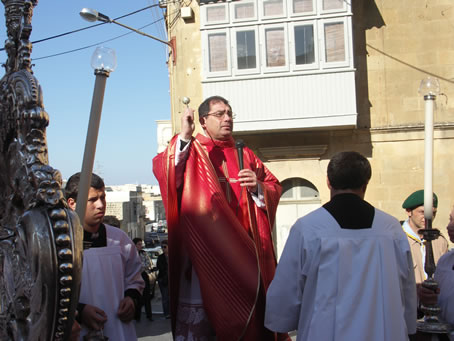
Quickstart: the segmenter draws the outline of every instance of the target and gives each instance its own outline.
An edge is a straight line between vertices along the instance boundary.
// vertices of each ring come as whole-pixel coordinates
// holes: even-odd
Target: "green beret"
[[[411,210],[417,207],[424,205],[424,190],[418,190],[413,193],[407,197],[405,201],[403,202],[402,207],[405,209],[409,209]],[[437,208],[438,204],[438,200],[437,196],[434,192],[433,195],[433,207]]]

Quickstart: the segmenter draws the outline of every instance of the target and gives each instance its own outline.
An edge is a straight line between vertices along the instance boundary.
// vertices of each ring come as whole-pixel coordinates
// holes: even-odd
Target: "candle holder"
[[[425,228],[417,231],[422,235],[425,242],[425,262],[424,269],[427,275],[427,279],[420,285],[435,292],[438,290],[438,283],[432,278],[436,268],[433,252],[432,241],[439,237],[440,231],[432,228],[433,212],[433,127],[434,105],[436,98],[440,91],[439,81],[435,78],[427,77],[421,81],[418,94],[423,95],[425,103],[425,146],[424,181],[424,206]],[[421,304],[420,309],[424,314],[424,317],[417,322],[417,329],[419,332],[431,335],[442,334],[447,334],[451,329],[450,325],[439,321],[438,316],[440,309],[437,304],[431,305]]]

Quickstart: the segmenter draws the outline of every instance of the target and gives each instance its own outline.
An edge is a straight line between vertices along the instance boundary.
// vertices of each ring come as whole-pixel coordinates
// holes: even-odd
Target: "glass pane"
[[[299,13],[312,12],[313,10],[313,0],[293,0],[293,13]]]
[[[300,198],[311,198],[318,197],[319,195],[318,191],[316,189],[303,185],[299,187],[298,187],[300,191]]]
[[[235,12],[234,10],[235,19],[243,19],[254,18],[254,3],[246,3],[242,4],[235,4]]]
[[[256,58],[255,31],[241,31],[236,33],[237,45],[237,61],[238,69],[251,69],[256,68]]]
[[[220,33],[216,34],[210,34],[208,37],[209,61],[209,68],[210,72],[225,71],[227,70],[227,42],[226,33]]]
[[[294,199],[293,187],[291,187],[287,188],[283,187],[283,191],[281,197],[281,198],[288,199]]]
[[[213,6],[207,7],[206,11],[207,17],[207,21],[208,23],[213,22],[225,21],[226,19],[226,7],[227,6],[224,5],[220,6]]]
[[[325,25],[324,29],[325,33],[325,52],[326,62],[334,62],[345,61],[345,51],[344,28],[344,23],[330,23]]]
[[[310,64],[315,62],[314,37],[313,25],[306,25],[304,26],[294,26],[295,44],[295,57],[297,65]]]
[[[269,29],[265,31],[266,55],[266,64],[268,67],[285,66],[285,49],[284,28],[277,28],[275,29]]]
[[[342,9],[344,4],[343,5],[344,0],[323,0],[323,10],[327,10]]]
[[[283,15],[283,0],[264,0],[263,6],[264,12],[264,16],[276,16]]]

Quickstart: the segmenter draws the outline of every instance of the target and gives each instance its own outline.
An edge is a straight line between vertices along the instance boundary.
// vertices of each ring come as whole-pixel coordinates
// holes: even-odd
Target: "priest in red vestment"
[[[226,341],[239,340],[252,341],[285,340],[289,337],[285,334],[277,335],[264,327],[264,315],[266,291],[274,275],[276,262],[272,239],[272,228],[281,192],[281,185],[249,148],[243,148],[244,169],[240,169],[238,152],[232,137],[234,115],[227,100],[218,96],[213,96],[204,101],[199,108],[199,121],[205,133],[192,137],[195,127],[194,110],[187,108],[182,117],[181,132],[172,139],[167,149],[153,159],[153,171],[159,182],[166,212],[168,225],[170,298],[173,336],[177,340],[209,340]]]

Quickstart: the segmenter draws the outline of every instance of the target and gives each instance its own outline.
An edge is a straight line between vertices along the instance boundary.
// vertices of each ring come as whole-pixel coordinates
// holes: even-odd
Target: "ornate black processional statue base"
[[[5,74],[0,81],[0,340],[39,340],[43,341],[66,340],[70,333],[78,298],[82,259],[82,229],[76,215],[68,209],[63,195],[61,174],[48,165],[48,153],[45,130],[49,122],[48,114],[44,110],[41,87],[33,74],[30,55],[32,48],[29,38],[32,29],[31,22],[33,10],[38,0],[2,0],[5,8],[7,35],[5,46],[8,58],[4,66]]]

